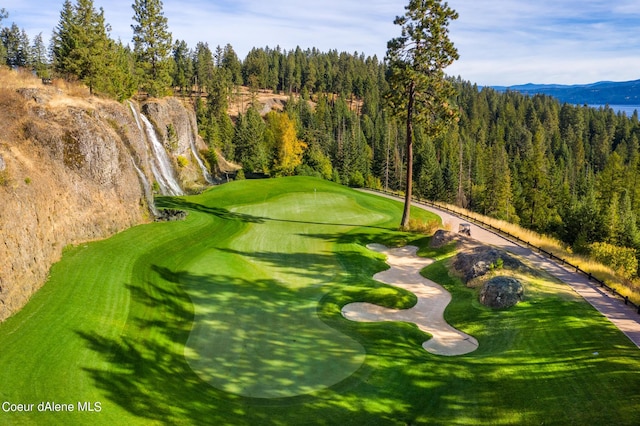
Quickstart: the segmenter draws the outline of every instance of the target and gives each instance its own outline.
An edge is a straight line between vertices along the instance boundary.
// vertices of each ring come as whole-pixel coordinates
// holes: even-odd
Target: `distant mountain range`
[[[557,98],[560,102],[581,105],[585,104],[592,105],[640,105],[640,80],[624,82],[612,82],[606,81],[582,85],[534,84],[530,84],[511,86],[492,86],[492,88],[500,92],[511,91],[516,91],[527,95],[544,94]]]

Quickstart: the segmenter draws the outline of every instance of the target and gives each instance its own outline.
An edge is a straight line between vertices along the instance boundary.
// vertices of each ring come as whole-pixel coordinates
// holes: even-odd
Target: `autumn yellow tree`
[[[267,114],[266,119],[265,142],[272,154],[271,171],[272,175],[279,176],[286,176],[293,175],[297,166],[301,165],[304,152],[307,146],[304,142],[298,139],[294,121],[285,113],[278,113],[273,111]]]

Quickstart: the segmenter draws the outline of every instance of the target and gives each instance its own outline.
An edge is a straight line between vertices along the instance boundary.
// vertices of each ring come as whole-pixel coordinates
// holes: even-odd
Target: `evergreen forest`
[[[134,37],[129,44],[112,39],[103,9],[97,10],[91,0],[65,1],[48,47],[44,46],[41,34],[32,39],[14,24],[7,26],[8,13],[0,11],[0,61],[10,67],[30,69],[44,79],[57,78],[84,83],[94,95],[123,100],[136,96],[178,96],[195,109],[201,134],[210,147],[210,156],[220,155],[243,166],[237,178],[310,175],[352,186],[403,191],[406,173],[405,126],[390,113],[386,100],[389,89],[387,61],[356,52],[320,51],[314,48],[254,47],[242,60],[230,45],[211,47],[204,41],[190,47],[182,40],[173,40],[160,0],[135,1],[132,8]],[[632,116],[616,113],[613,109],[563,104],[546,95],[527,96],[514,92],[501,93],[474,85],[460,77],[448,77],[456,90],[450,101],[457,111],[457,120],[442,134],[433,138],[419,124],[414,127],[413,195],[426,199],[450,203],[556,237],[580,253],[588,253],[609,264],[630,280],[639,278],[640,236],[636,219],[640,213],[640,124],[637,112]],[[263,115],[257,102],[237,115],[229,115],[229,108],[239,97],[242,89],[256,99],[259,93],[274,93],[289,96],[283,111]]]

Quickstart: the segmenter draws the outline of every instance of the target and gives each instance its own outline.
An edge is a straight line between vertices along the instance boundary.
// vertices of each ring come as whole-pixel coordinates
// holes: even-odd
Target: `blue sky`
[[[588,83],[605,80],[620,81],[640,79],[640,0],[448,0],[449,5],[459,13],[459,19],[451,24],[451,36],[460,54],[460,60],[447,69],[447,73],[483,85],[511,85],[531,82],[571,84]],[[387,40],[399,35],[399,28],[393,25],[394,17],[403,13],[408,0],[163,0],[164,11],[174,38],[184,40],[193,48],[201,40],[213,47],[230,43],[242,59],[252,47],[279,46],[286,49],[316,47],[322,50],[356,51],[384,58]],[[14,22],[26,30],[31,38],[41,32],[47,41],[58,20],[63,0],[0,0],[0,7],[11,13],[4,26]],[[132,0],[94,0],[96,7],[104,7],[107,22],[113,27],[111,36],[126,43],[131,40]]]

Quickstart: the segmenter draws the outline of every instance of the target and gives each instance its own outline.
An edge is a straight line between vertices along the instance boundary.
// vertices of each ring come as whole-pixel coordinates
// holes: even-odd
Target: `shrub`
[[[597,261],[609,266],[620,274],[625,278],[629,279],[637,274],[638,266],[638,261],[635,249],[624,247],[620,247],[610,244],[602,242],[594,243],[589,246],[592,257]]]
[[[349,186],[357,188],[362,188],[365,184],[365,180],[363,175],[360,171],[356,171],[349,176]]]
[[[377,190],[381,190],[383,189],[382,184],[380,179],[370,174],[368,174],[366,178],[365,187]]]
[[[177,159],[177,163],[180,168],[182,168],[186,167],[189,163],[189,162],[186,157],[182,156],[178,156]]]
[[[502,258],[500,257],[498,257],[498,258],[495,262],[490,264],[489,266],[489,270],[493,271],[495,270],[499,270],[503,269],[504,265],[504,262]]]
[[[433,235],[440,227],[440,223],[436,220],[430,220],[426,221],[419,219],[410,219],[408,226],[404,230],[406,231],[424,234],[427,235]]]
[[[179,145],[179,141],[177,133],[175,128],[172,123],[170,123],[166,126],[167,134],[167,139],[169,148],[173,151],[177,149]]]
[[[205,151],[200,151],[200,152],[208,164],[209,171],[214,174],[217,169],[218,163],[218,157],[215,149],[214,148],[210,148]]]
[[[332,181],[338,184],[341,184],[341,181],[340,176],[337,170],[333,170]]]

